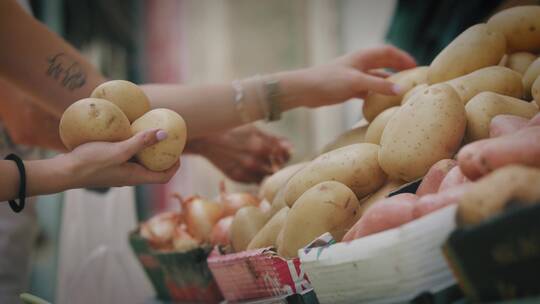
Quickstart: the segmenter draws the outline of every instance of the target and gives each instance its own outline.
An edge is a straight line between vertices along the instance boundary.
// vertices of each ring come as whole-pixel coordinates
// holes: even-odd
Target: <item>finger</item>
[[[386,95],[398,95],[402,93],[400,86],[390,81],[380,78],[361,73],[363,74],[357,76],[357,83],[356,85],[359,91],[359,95],[363,93],[368,90],[371,91]]]
[[[383,69],[373,69],[375,70],[371,70],[367,71],[367,75],[368,73],[369,75],[381,78],[386,78],[394,74]]]
[[[122,142],[117,143],[117,150],[118,156],[117,160],[120,162],[125,162],[132,158],[135,154],[143,149],[153,145],[160,141],[167,139],[167,132],[163,130],[159,129],[153,129],[140,132],[136,134],[130,138]]]
[[[381,68],[392,68],[398,70],[402,70],[412,68],[416,66],[414,58],[407,53],[395,47],[388,45],[380,47],[372,48],[356,53],[352,57],[352,65],[363,71]]]

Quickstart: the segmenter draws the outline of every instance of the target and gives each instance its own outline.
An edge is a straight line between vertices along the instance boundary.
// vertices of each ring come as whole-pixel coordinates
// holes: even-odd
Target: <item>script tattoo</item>
[[[75,61],[70,58],[64,53],[59,53],[54,55],[47,58],[48,66],[46,73],[48,76],[60,81],[61,85],[71,91],[81,87],[86,83],[86,76],[80,65]]]

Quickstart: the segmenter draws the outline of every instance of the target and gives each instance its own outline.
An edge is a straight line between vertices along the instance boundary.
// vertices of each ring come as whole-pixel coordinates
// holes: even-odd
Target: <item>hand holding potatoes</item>
[[[68,149],[72,150],[82,144],[96,141],[115,142],[124,140],[140,132],[155,129],[161,129],[167,132],[169,138],[137,152],[137,160],[148,169],[155,171],[164,171],[174,166],[185,146],[187,135],[185,122],[177,113],[166,109],[156,109],[147,113],[149,109],[149,101],[140,88],[130,82],[119,80],[107,82],[97,87],[92,94],[93,97],[80,100],[69,106],[63,114],[60,123],[59,129],[61,140]]]

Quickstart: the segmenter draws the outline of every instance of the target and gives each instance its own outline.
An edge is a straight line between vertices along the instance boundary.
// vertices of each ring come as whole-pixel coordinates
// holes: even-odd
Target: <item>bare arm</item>
[[[24,161],[27,179],[26,188],[26,195],[30,196],[60,192],[69,189],[84,187],[108,187],[134,185],[152,183],[165,183],[172,177],[179,167],[179,163],[166,171],[162,172],[149,171],[140,165],[128,161],[140,150],[158,142],[157,130],[149,130],[138,134],[127,140],[116,143],[95,142],[82,145],[78,147],[70,153],[62,154],[50,159],[30,161]],[[14,162],[10,160],[0,160],[0,202],[15,199],[18,195],[20,179],[18,170]]]

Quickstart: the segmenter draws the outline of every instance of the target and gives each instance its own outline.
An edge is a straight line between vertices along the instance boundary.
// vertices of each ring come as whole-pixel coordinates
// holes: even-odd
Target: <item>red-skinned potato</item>
[[[443,159],[434,164],[423,178],[421,183],[416,191],[416,195],[420,196],[424,196],[424,195],[438,192],[441,183],[452,168],[453,168],[457,165],[457,161],[452,159]]]
[[[529,120],[525,118],[513,115],[497,115],[491,120],[490,125],[490,132],[489,137],[492,138],[502,136],[513,133],[525,127],[529,122]]]
[[[448,189],[453,188],[462,184],[468,183],[469,179],[465,176],[463,174],[459,166],[454,166],[448,173],[441,182],[438,192],[443,192],[447,190]]]
[[[460,151],[457,156],[458,163],[464,175],[471,180],[475,180],[501,167],[513,164],[518,164],[535,167],[540,167],[540,126],[533,126],[524,128],[516,132],[504,136],[477,141],[463,147]]]

